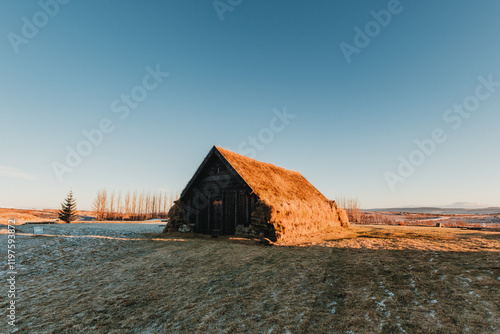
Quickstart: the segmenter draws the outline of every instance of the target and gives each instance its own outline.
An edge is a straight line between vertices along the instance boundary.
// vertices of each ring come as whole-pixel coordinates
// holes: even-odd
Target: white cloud
[[[34,175],[17,170],[16,169],[4,166],[0,166],[0,176],[11,178],[15,178],[29,180],[33,180],[37,178]]]

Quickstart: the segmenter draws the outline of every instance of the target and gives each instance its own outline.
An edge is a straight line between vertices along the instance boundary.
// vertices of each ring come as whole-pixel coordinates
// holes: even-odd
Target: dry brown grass
[[[52,221],[58,218],[58,210],[54,209],[39,210],[33,209],[22,209],[4,208],[0,208],[0,223],[6,223],[8,220],[15,219],[17,223],[33,222]],[[86,211],[82,211],[78,210],[77,213],[79,215],[83,215],[87,216],[92,215],[92,212]]]
[[[58,218],[57,214],[57,210],[30,210],[18,209],[4,208],[0,208],[0,222],[6,222],[11,219],[16,219],[17,222],[34,221],[52,220]]]
[[[258,246],[255,241],[231,237],[212,238],[204,236],[172,235],[165,241],[143,240],[85,239],[21,236],[24,246],[31,245],[32,249],[23,249],[21,256],[25,269],[19,277],[20,333],[311,333],[399,333],[498,333],[500,329],[500,233],[400,226],[354,226],[345,233],[311,237],[306,244],[291,246],[292,242],[273,247]],[[94,242],[88,253],[80,250],[86,242]]]

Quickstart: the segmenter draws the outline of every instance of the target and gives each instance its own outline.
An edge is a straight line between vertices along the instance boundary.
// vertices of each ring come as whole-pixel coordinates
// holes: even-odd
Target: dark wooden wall
[[[243,182],[239,176],[227,168],[225,164],[214,154],[196,177],[190,188],[181,200],[186,204],[186,212],[189,223],[194,224],[196,232],[201,233],[230,234],[235,234],[235,226],[240,225],[248,226],[250,223],[251,213],[254,209],[256,198],[255,194],[251,194],[251,189]],[[217,226],[218,219],[216,214],[217,208],[214,204],[214,201],[222,201],[222,213],[220,226]]]

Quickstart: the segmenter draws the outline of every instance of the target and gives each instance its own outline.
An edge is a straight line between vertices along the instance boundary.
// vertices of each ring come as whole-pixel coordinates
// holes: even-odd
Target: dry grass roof
[[[344,226],[348,224],[345,218],[345,213],[332,206],[328,199],[298,172],[288,170],[271,164],[258,161],[216,146],[219,152],[250,187],[260,200],[272,209],[272,223],[279,224],[285,228],[285,234],[301,235],[317,231],[325,232],[332,227],[341,225],[341,214]]]
[[[260,162],[256,160],[224,149],[217,146],[216,148],[260,198],[265,201],[270,205],[299,200],[304,201],[318,200],[322,202],[328,199],[323,195],[304,177],[298,172],[285,169],[269,163]]]

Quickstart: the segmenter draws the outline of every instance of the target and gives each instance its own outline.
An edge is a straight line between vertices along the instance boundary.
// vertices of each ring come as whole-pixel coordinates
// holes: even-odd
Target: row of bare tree
[[[344,196],[339,196],[336,200],[338,206],[346,210],[350,222],[360,222],[362,217],[362,213],[360,209],[359,199],[355,198],[348,198]]]
[[[152,219],[163,219],[167,217],[168,211],[178,196],[168,195],[162,192],[153,193],[144,191],[140,192],[134,191],[128,191],[122,196],[121,192],[116,193],[115,191],[108,193],[106,189],[100,189],[92,205],[96,216],[96,220],[131,220],[136,221]]]
[[[375,213],[369,214],[362,213],[360,218],[360,222],[364,224],[376,224],[391,225],[395,225],[397,222],[394,218],[388,217],[384,215],[379,213]]]
[[[344,196],[339,196],[337,200],[337,204],[342,208],[346,210],[350,222],[353,222],[365,224],[378,224],[393,225],[397,223],[395,219],[386,216],[379,213],[372,213],[366,214],[360,210],[360,201],[356,198],[348,198]]]

